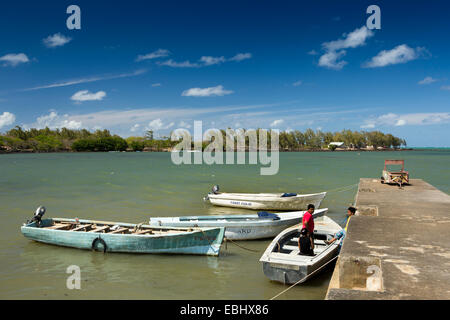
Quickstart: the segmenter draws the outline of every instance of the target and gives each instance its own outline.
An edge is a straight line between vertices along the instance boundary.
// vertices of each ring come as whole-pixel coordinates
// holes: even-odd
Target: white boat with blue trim
[[[293,212],[281,212],[277,213],[259,212],[257,214],[235,215],[221,215],[199,216],[169,217],[151,217],[149,221],[149,225],[155,227],[163,226],[168,227],[199,227],[204,228],[221,227],[225,227],[225,238],[235,240],[248,240],[269,238],[273,238],[283,230],[294,225],[301,223],[305,211],[297,211]],[[328,210],[327,208],[315,210],[313,217],[316,218],[324,215]]]

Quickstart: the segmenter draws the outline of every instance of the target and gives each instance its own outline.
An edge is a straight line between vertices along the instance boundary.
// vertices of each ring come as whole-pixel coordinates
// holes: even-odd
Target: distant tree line
[[[57,129],[33,129],[25,130],[18,126],[0,135],[0,149],[14,152],[19,151],[42,152],[75,151],[80,152],[93,151],[168,151],[180,141],[172,141],[167,137],[154,139],[152,131],[147,131],[145,136],[123,138],[117,135],[113,135],[107,130],[97,130],[92,132],[85,129],[73,130],[65,128]],[[357,149],[369,146],[377,147],[396,148],[406,145],[406,141],[391,134],[385,134],[379,131],[363,132],[344,130],[337,132],[325,132],[308,129],[303,132],[297,130],[280,132],[279,139],[280,151],[291,151],[312,150],[329,148],[331,142],[344,142],[346,146],[352,147]],[[226,130],[220,130],[225,145],[226,139]],[[204,141],[202,145],[204,149],[210,142]],[[268,135],[268,145],[271,139],[269,130]],[[255,134],[259,137],[259,128]],[[245,143],[248,147],[248,136]]]

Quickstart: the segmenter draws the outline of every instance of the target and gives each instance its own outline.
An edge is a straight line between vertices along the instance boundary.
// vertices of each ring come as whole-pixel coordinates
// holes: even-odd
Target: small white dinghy
[[[314,241],[314,256],[300,255],[298,245],[298,241],[300,230],[298,227],[292,227],[285,230],[276,237],[267,248],[260,259],[263,264],[263,272],[269,279],[286,284],[302,283],[312,277],[323,266],[338,255],[339,251],[339,246],[342,239],[334,241],[331,245],[326,245],[324,240],[331,240],[336,232],[342,229],[339,225],[327,216],[324,216],[315,220]]]
[[[306,210],[308,205],[312,204],[318,209],[326,194],[325,192],[310,194],[282,193],[227,193],[219,192],[219,186],[213,186],[213,192],[208,194],[204,199],[214,205],[219,206],[242,208],[257,210],[278,210],[285,211]]]
[[[294,212],[286,212],[276,213],[258,212],[258,214],[236,215],[222,215],[200,216],[170,217],[151,217],[149,221],[149,225],[155,227],[163,226],[166,227],[183,227],[181,228],[198,227],[202,228],[211,227],[225,227],[225,237],[234,240],[248,240],[270,238],[274,237],[283,230],[294,225],[301,223],[303,215],[306,211],[296,211]],[[313,217],[316,218],[324,215],[329,210],[327,208],[315,210]]]

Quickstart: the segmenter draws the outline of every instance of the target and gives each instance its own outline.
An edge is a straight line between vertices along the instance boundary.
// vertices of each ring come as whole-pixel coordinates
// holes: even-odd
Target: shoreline
[[[73,151],[69,150],[59,151],[51,151],[47,152],[43,151],[26,151],[22,150],[14,151],[10,151],[0,150],[0,154],[30,154],[43,153],[47,154],[54,153],[145,153],[160,152],[169,153],[173,150],[157,150],[135,151],[128,150],[126,151]],[[410,151],[427,150],[431,150],[428,148],[402,148],[398,149],[386,148],[387,149],[373,150],[359,149],[339,150],[317,149],[283,150],[279,150],[280,153],[299,152],[378,152],[401,151]],[[432,148],[437,150],[442,149],[446,149],[444,148]],[[246,153],[250,152],[247,149],[245,152]],[[223,151],[224,154],[228,151]],[[237,150],[232,152],[238,152]],[[266,151],[270,152],[269,150]]]

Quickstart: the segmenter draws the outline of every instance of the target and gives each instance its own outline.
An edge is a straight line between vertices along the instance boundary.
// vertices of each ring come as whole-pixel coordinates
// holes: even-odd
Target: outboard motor
[[[219,186],[218,185],[214,185],[212,189],[213,194],[218,194],[219,192]]]
[[[36,222],[36,223],[39,228],[41,221],[41,220],[46,211],[46,208],[43,206],[39,206],[36,210],[32,219],[31,220],[26,222],[29,223]]]

